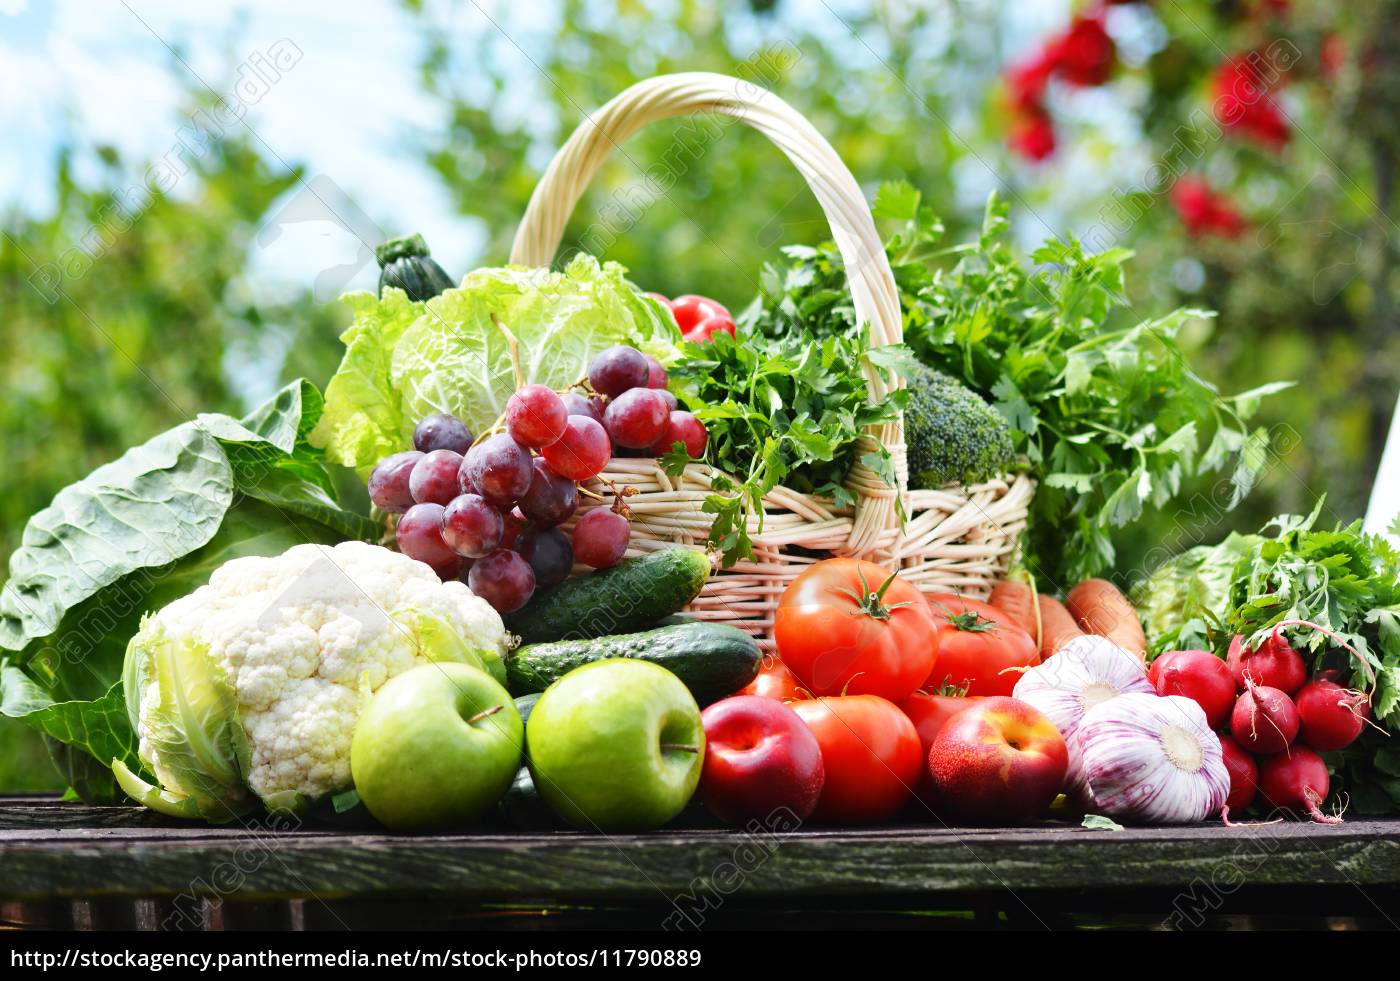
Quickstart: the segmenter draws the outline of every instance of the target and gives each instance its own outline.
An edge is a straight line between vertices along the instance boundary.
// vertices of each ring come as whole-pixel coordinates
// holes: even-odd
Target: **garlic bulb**
[[[1203,709],[1191,698],[1133,692],[1103,702],[1085,715],[1076,731],[1083,775],[1095,808],[1103,814],[1121,819],[1155,823],[1182,823],[1200,821],[1220,811],[1231,788],[1218,736],[1209,728]]]
[[[1013,697],[1030,704],[1050,719],[1065,739],[1068,752],[1067,790],[1082,803],[1089,803],[1087,788],[1083,780],[1076,730],[1087,712],[1104,701],[1129,692],[1156,694],[1138,658],[1104,637],[1087,635],[1070,640],[1051,658],[1024,673],[1013,690]]]

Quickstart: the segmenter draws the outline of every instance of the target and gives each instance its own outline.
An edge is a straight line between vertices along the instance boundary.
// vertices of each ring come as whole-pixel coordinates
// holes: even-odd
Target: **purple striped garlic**
[[[1106,638],[1095,635],[1086,635],[1069,640],[1053,657],[1023,673],[1013,691],[1013,697],[1028,703],[1046,715],[1065,739],[1068,755],[1066,790],[1082,804],[1090,803],[1082,775],[1077,730],[1087,711],[1104,702],[1128,692],[1155,693],[1139,658]]]
[[[1083,778],[1094,807],[1100,813],[1123,820],[1147,823],[1189,823],[1203,820],[1221,811],[1230,790],[1230,778],[1224,763],[1219,737],[1209,728],[1203,709],[1190,698],[1131,692],[1103,702],[1085,714],[1076,732]]]

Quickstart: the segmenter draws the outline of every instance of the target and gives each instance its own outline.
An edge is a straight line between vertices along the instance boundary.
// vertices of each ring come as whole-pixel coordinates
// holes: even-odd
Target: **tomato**
[[[899,707],[914,725],[921,741],[923,755],[926,760],[936,735],[949,720],[960,712],[980,702],[983,696],[962,696],[931,694],[921,691],[917,691],[900,703]]]
[[[843,824],[866,824],[886,821],[897,815],[911,797],[926,768],[918,733],[910,720],[892,702],[874,695],[854,695],[793,702],[788,704],[814,733],[820,746],[826,778],[813,818],[821,822]]]
[[[805,698],[807,693],[800,691],[797,679],[782,661],[776,656],[771,654],[764,657],[758,676],[737,694],[744,695],[753,695],[783,700]]]
[[[933,617],[916,587],[872,562],[841,558],[817,562],[797,577],[783,593],[775,616],[774,637],[782,660],[812,696],[874,694],[898,703],[928,679],[936,660],[936,639]]]
[[[979,696],[1010,695],[1021,673],[1013,671],[1001,673],[1005,668],[1031,666],[1040,662],[1036,641],[1006,613],[988,604],[950,594],[931,594],[926,597],[938,633],[937,664],[924,686],[930,690],[940,688],[945,683],[960,687],[966,686],[968,695]]]
[[[689,332],[707,318],[719,316],[729,320],[732,324],[733,319],[729,310],[717,301],[699,295],[688,294],[675,297],[669,302],[677,324],[683,333]]]
[[[657,301],[663,305],[669,310],[671,306],[671,301],[662,294],[655,292],[649,291],[644,293],[644,295]]]
[[[736,326],[732,318],[726,315],[713,315],[703,319],[690,330],[683,334],[683,340],[695,343],[703,343],[711,340],[714,334],[721,331],[726,332],[732,337],[736,335]]]

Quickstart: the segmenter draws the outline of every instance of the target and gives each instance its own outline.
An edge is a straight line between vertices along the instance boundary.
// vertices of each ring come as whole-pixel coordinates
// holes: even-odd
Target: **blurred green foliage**
[[[1172,551],[1259,523],[1278,510],[1305,511],[1323,490],[1338,517],[1353,518],[1363,509],[1400,378],[1395,226],[1390,222],[1400,106],[1395,0],[1285,5],[1286,15],[1258,13],[1274,3],[1184,1],[1137,8],[1156,51],[1089,98],[1109,100],[1146,135],[1145,165],[1179,158],[1180,128],[1210,99],[1209,72],[1226,54],[1287,36],[1304,54],[1283,95],[1296,135],[1278,154],[1219,136],[1180,162],[1232,196],[1251,224],[1239,240],[1189,238],[1164,193],[1149,194],[1132,181],[1121,190],[1135,217],[1107,243],[1135,248],[1127,286],[1136,317],[1186,304],[1220,309],[1218,321],[1193,325],[1183,339],[1202,373],[1232,392],[1278,378],[1300,378],[1299,389],[1264,403],[1264,421],[1298,437],[1239,511],[1226,513],[1206,486],[1184,507],[1139,521],[1118,543],[1126,578],[1166,542]],[[1074,167],[1031,168],[1008,157],[999,77],[1013,5],[992,3],[837,5],[817,10],[784,2],[643,4],[637,0],[556,0],[501,30],[472,10],[406,1],[403,12],[422,32],[420,82],[444,120],[409,146],[441,181],[461,218],[487,231],[481,263],[503,263],[517,222],[552,151],[587,113],[638,79],[670,70],[711,70],[747,77],[780,93],[824,132],[866,188],[902,176],[919,188],[958,242],[977,226],[986,192],[996,187],[1021,217],[1051,215],[1057,233],[1090,231],[1107,201],[1083,204]],[[70,152],[105,162],[101,180],[78,184],[65,157],[54,170],[58,207],[44,216],[16,209],[0,217],[0,337],[6,398],[0,404],[6,466],[0,469],[0,555],[9,554],[26,519],[66,483],[194,412],[242,409],[229,365],[273,332],[291,336],[290,363],[270,368],[324,382],[334,368],[339,309],[312,301],[309,288],[280,307],[252,306],[235,283],[248,264],[248,245],[272,203],[299,179],[244,140],[217,139],[176,188],[118,223],[111,206],[144,167],[107,149],[75,144]],[[782,242],[819,242],[828,232],[813,198],[780,152],[741,124],[651,126],[613,154],[567,226],[565,248],[586,247],[626,264],[642,287],[669,294],[699,291],[740,307],[758,290],[760,268]],[[41,747],[0,727],[0,790],[52,786]],[[1104,158],[1115,145],[1092,114],[1079,113],[1060,128],[1061,153]],[[47,299],[31,282],[37,269],[71,260],[75,247],[91,255],[87,268],[62,280],[63,295]],[[675,183],[653,200],[642,179],[647,167],[670,158]],[[1325,42],[1346,53],[1338,70],[1325,78],[1318,61]]]
[[[253,307],[240,303],[231,285],[246,267],[249,242],[270,205],[301,177],[269,165],[246,139],[232,135],[211,142],[169,194],[131,195],[144,170],[105,147],[97,151],[106,168],[98,187],[79,186],[65,153],[55,168],[56,209],[42,218],[16,211],[4,216],[0,252],[0,343],[7,354],[0,368],[6,398],[0,401],[0,432],[4,432],[5,466],[0,471],[0,554],[9,556],[27,519],[61,488],[151,436],[206,410],[240,414],[247,410],[230,379],[230,365],[252,338],[285,323],[305,338],[326,338],[305,348],[322,352],[313,370],[324,376],[335,363],[336,308],[312,303],[308,294],[284,307]],[[0,719],[0,790],[52,789],[56,776],[37,737],[15,721]]]

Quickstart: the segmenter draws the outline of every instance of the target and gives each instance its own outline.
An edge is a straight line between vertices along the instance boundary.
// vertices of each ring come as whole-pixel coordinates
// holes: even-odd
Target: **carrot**
[[[1063,604],[1046,594],[1039,594],[1037,598],[1042,628],[1040,651],[1042,662],[1054,655],[1065,642],[1084,634]]]
[[[1089,579],[1080,583],[1071,590],[1066,599],[1066,608],[1085,632],[1104,636],[1140,658],[1145,658],[1146,639],[1136,611],[1117,587],[1104,579]]]
[[[990,592],[989,603],[1010,616],[1022,627],[1035,638],[1039,627],[1035,604],[1035,594],[1029,585],[1021,581],[1006,580],[997,582]]]

